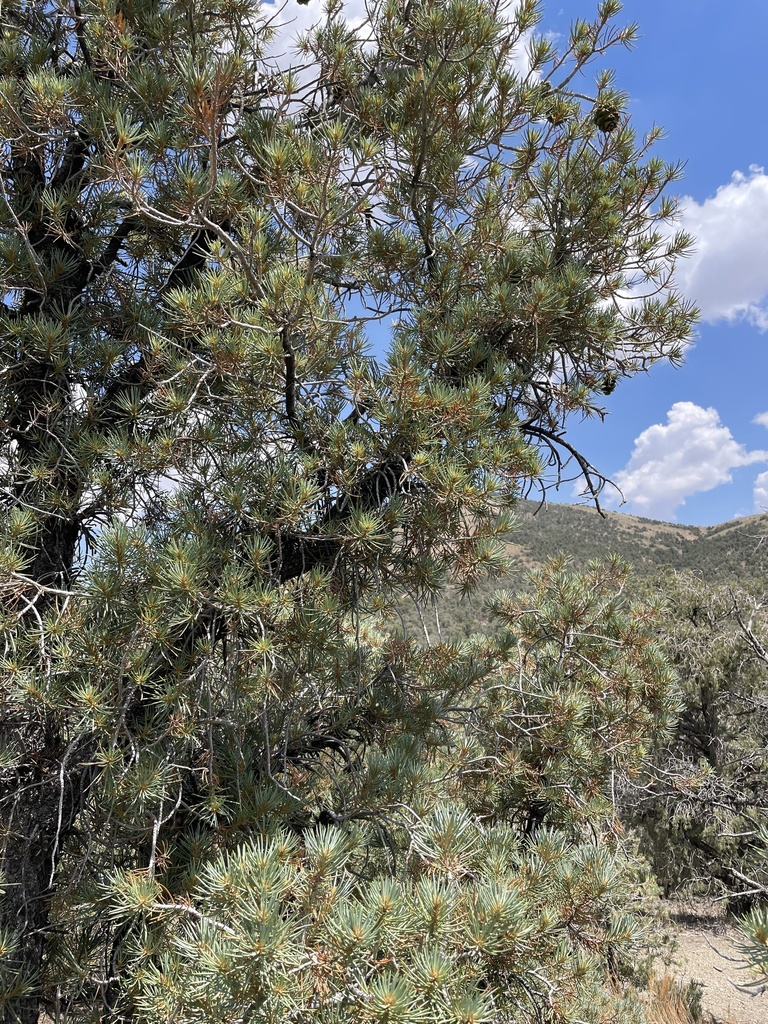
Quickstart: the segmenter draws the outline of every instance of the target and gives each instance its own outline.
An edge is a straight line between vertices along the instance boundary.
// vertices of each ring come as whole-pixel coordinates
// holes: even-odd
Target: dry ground
[[[719,1024],[768,1024],[768,992],[756,997],[741,991],[732,984],[743,985],[750,981],[750,974],[745,970],[737,948],[741,936],[726,916],[723,903],[701,902],[676,904],[670,915],[670,929],[679,944],[671,970],[684,981],[698,981],[702,986],[702,1007]]]

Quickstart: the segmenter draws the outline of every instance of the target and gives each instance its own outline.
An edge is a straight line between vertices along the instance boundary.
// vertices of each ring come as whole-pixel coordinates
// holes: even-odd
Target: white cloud
[[[768,511],[768,470],[759,474],[754,481],[753,489],[754,513],[760,513]]]
[[[768,471],[763,471],[755,479],[753,486],[753,511],[756,513],[768,512]],[[752,422],[768,428],[768,411],[757,414],[754,418]]]
[[[672,520],[676,510],[693,494],[707,491],[732,480],[732,469],[760,462],[768,462],[768,451],[749,451],[734,439],[729,429],[721,423],[715,408],[704,408],[691,402],[677,402],[668,411],[666,424],[653,424],[636,438],[629,464],[615,477],[632,512],[652,518]]]
[[[269,3],[265,4],[264,11],[273,6],[277,15],[274,24],[279,27],[279,33],[285,40],[293,40],[298,35],[315,25],[320,24],[325,20],[325,0],[311,0],[306,4],[300,4],[293,0],[285,0],[285,2]],[[367,20],[366,0],[347,0],[344,4],[344,19],[354,27],[358,27]]]
[[[269,49],[270,56],[277,59],[277,65],[284,69],[296,63],[295,41],[298,36],[324,21],[326,0],[311,0],[303,5],[293,0],[267,0],[262,10],[278,31]],[[343,9],[344,20],[354,29],[360,29],[370,21],[369,13],[371,8],[370,0],[344,0]],[[527,48],[533,36],[530,30],[524,33],[511,61],[513,70],[524,77],[529,71],[530,63]],[[497,16],[501,19],[512,19],[521,0],[501,0],[497,6]]]
[[[747,175],[735,171],[730,182],[720,187],[714,195],[699,203],[687,196],[681,200],[681,226],[696,238],[695,253],[678,264],[676,279],[680,290],[699,305],[705,321],[745,319],[762,331],[768,330],[768,177],[763,168],[752,165]]]
[[[302,72],[298,76],[301,81],[312,77],[306,70],[307,57],[299,54],[296,45],[297,38],[325,21],[325,0],[311,0],[306,4],[299,4],[294,0],[269,0],[261,9],[262,15],[266,17],[276,32],[268,48],[268,54],[276,66],[284,71],[290,68]],[[344,20],[353,28],[358,29],[367,21],[366,0],[346,0],[344,7]]]

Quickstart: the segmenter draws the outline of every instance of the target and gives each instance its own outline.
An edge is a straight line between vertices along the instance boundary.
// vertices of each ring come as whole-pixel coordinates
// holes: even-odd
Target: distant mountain
[[[679,525],[613,512],[601,516],[593,507],[520,501],[518,508],[518,523],[507,544],[516,571],[507,579],[487,581],[471,599],[462,600],[456,592],[443,595],[435,608],[417,609],[405,598],[399,609],[409,631],[419,635],[425,628],[432,638],[439,629],[446,636],[463,636],[489,627],[491,620],[484,606],[487,597],[500,588],[519,589],[524,586],[525,573],[561,553],[567,555],[577,567],[615,553],[631,564],[637,573],[646,576],[662,566],[695,571],[704,579],[713,582],[737,581],[743,584],[768,580],[768,514],[755,515],[708,527]]]
[[[580,564],[615,552],[641,572],[650,571],[662,565],[694,570],[713,582],[734,579],[744,580],[768,575],[768,514],[755,515],[708,527],[687,526],[657,521],[615,512],[607,512],[604,518],[592,507],[555,504],[540,506],[536,502],[522,501],[519,506],[519,526],[510,539],[510,549],[525,566],[536,566],[557,553],[565,552]]]

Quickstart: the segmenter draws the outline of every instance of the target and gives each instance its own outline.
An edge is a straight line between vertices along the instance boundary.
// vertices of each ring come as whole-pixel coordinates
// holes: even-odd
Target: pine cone
[[[598,128],[603,132],[607,134],[616,129],[620,122],[621,118],[621,110],[618,104],[612,101],[599,101],[594,108],[593,117],[593,121]]]

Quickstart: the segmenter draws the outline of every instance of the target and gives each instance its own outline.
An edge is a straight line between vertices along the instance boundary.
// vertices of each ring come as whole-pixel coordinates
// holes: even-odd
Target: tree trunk
[[[16,771],[0,782],[0,803],[3,825],[0,864],[6,889],[0,908],[0,924],[17,936],[20,976],[32,982],[41,974],[49,921],[49,896],[63,835],[71,826],[80,806],[87,782],[88,769],[81,762],[66,764],[66,741],[59,722],[47,716],[34,723],[11,714],[0,720],[0,742],[23,751],[23,758]],[[43,521],[38,536],[38,548],[26,574],[42,588],[48,586],[59,588],[68,583],[77,542],[77,524],[56,518]],[[36,993],[14,1001],[3,1011],[2,1024],[38,1024],[40,997]],[[26,590],[22,602],[34,602],[34,608],[21,606],[20,624],[35,627],[36,616],[43,616],[56,596],[41,590]]]

